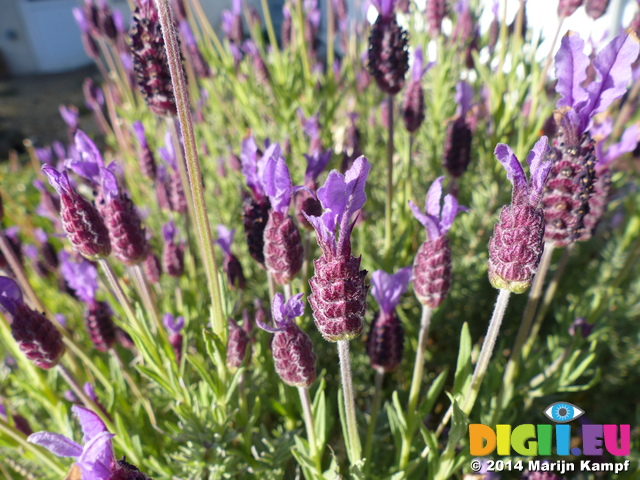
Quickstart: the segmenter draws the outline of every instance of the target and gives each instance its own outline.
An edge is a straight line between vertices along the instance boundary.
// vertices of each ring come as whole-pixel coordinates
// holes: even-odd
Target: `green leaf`
[[[314,397],[312,408],[317,445],[318,451],[324,451],[324,447],[326,442],[326,437],[327,433],[326,426],[326,402],[325,391],[326,383],[323,378],[319,383],[318,388]]]
[[[460,338],[460,343],[455,375],[454,378],[454,387],[453,391],[455,397],[456,396],[467,390],[470,382],[472,373],[471,354],[471,339],[468,324],[465,322],[462,327]]]
[[[171,384],[167,380],[167,379],[160,374],[149,368],[141,365],[137,365],[136,368],[145,376],[158,385],[168,393],[171,397],[177,394],[177,393],[173,388]]]
[[[418,413],[420,418],[425,418],[431,411],[438,397],[441,393],[445,385],[448,373],[448,368],[445,368],[436,378],[431,385],[423,402],[419,405],[418,409]]]

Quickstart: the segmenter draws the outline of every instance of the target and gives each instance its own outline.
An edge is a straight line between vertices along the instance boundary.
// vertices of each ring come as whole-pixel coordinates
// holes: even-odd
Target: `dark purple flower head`
[[[530,167],[530,180],[527,179],[521,164],[510,147],[505,144],[498,144],[495,149],[494,153],[499,162],[503,165],[507,172],[507,177],[513,185],[512,200],[512,204],[517,205],[526,205],[537,206],[540,200],[547,176],[552,166],[550,161],[544,161],[549,148],[547,137],[543,136],[536,143],[527,157],[527,162]]]
[[[61,251],[59,255],[61,265],[60,270],[63,277],[71,289],[73,289],[78,298],[87,304],[92,304],[95,300],[95,296],[98,289],[98,277],[97,270],[89,260],[83,259],[79,262],[74,262],[66,251]]]
[[[265,152],[263,157],[267,159],[264,168],[262,179],[264,192],[268,196],[271,203],[272,210],[284,215],[287,213],[293,192],[293,187],[289,170],[281,153],[280,146],[274,142]]]
[[[268,157],[260,154],[252,133],[242,141],[240,159],[242,172],[245,177],[246,183],[249,188],[252,192],[255,199],[259,199],[265,196],[262,180],[264,170]]]
[[[360,156],[354,162],[352,166],[344,175],[339,173],[335,170],[331,171],[323,187],[318,190],[317,195],[325,212],[319,217],[307,216],[308,220],[316,231],[318,242],[326,256],[349,255],[351,250],[350,236],[355,223],[354,215],[363,207],[366,201],[365,184],[371,167],[366,157]]]
[[[427,194],[425,201],[425,213],[410,200],[409,205],[416,219],[426,228],[430,241],[434,241],[443,236],[449,231],[457,214],[462,211],[467,211],[465,207],[459,206],[456,197],[450,194],[445,195],[444,199],[444,203],[441,207],[442,193],[442,183],[445,176],[441,176],[434,181]]]
[[[329,149],[323,152],[318,151],[310,155],[303,154],[307,162],[307,167],[305,173],[305,185],[308,186],[314,183],[330,161],[332,151]]]
[[[185,320],[183,316],[175,317],[170,313],[165,313],[163,320],[163,324],[168,331],[173,334],[178,334],[184,328],[185,324]]]
[[[80,422],[84,436],[84,446],[60,434],[47,432],[40,432],[30,435],[27,441],[41,446],[60,457],[71,457],[75,459],[82,472],[82,478],[97,480],[110,480],[117,477],[112,477],[116,462],[113,450],[112,439],[115,435],[109,432],[99,416],[93,412],[77,405],[73,405],[72,410]]]
[[[401,295],[405,293],[412,276],[412,266],[408,266],[398,270],[395,274],[390,274],[382,270],[374,271],[371,277],[371,285],[372,283],[371,293],[380,307],[380,310],[386,314],[391,314],[399,302]]]
[[[557,81],[556,90],[561,96],[557,103],[556,122],[575,145],[582,134],[591,128],[593,116],[606,110],[613,101],[619,98],[625,93],[632,74],[631,66],[637,58],[640,51],[640,42],[634,31],[626,31],[616,37],[594,58],[593,65],[599,78],[585,87],[581,86],[587,77],[587,68],[590,63],[589,57],[584,53],[584,42],[577,33],[569,31],[563,38],[555,60]]]
[[[218,237],[215,242],[218,244],[225,254],[232,255],[231,248],[236,229],[228,229],[225,225],[219,224],[217,227],[217,233]]]
[[[583,317],[579,317],[573,321],[568,330],[568,331],[571,336],[575,336],[579,333],[583,338],[587,338],[591,333],[593,331],[594,325],[587,322]]]

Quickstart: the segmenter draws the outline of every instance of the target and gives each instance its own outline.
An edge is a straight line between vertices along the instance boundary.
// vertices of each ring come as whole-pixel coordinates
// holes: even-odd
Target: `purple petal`
[[[346,191],[346,200],[347,200],[344,218],[343,222],[349,222],[354,214],[362,208],[366,202],[365,186],[371,166],[366,157],[361,155],[354,162],[350,169],[345,173]]]
[[[78,444],[70,439],[60,434],[42,431],[32,434],[27,439],[28,442],[42,446],[57,456],[62,457],[71,457],[76,458],[81,456],[83,452],[82,447]]]
[[[605,110],[615,100],[625,93],[632,74],[631,66],[637,58],[640,51],[640,40],[632,30],[619,35],[610,42],[595,58],[593,65],[601,79],[587,86],[589,101],[587,106],[580,113],[590,117]]]
[[[84,10],[78,7],[73,7],[72,12],[76,22],[83,33],[88,33],[88,23],[84,14]]]
[[[184,317],[181,316],[176,318],[170,313],[165,313],[163,320],[163,324],[169,332],[177,334],[184,328],[185,322]]]
[[[26,256],[35,262],[38,258],[39,254],[37,247],[34,245],[29,244],[23,246],[23,251]]]
[[[313,139],[319,137],[320,133],[320,126],[318,118],[318,114],[313,115],[307,118],[305,116],[301,108],[298,108],[297,113],[299,119],[302,125],[303,132],[309,137]]]
[[[459,116],[465,116],[470,109],[472,104],[474,93],[473,87],[468,83],[464,81],[461,81],[456,84],[456,89],[455,100],[458,105],[458,108],[456,114]]]
[[[216,226],[217,230],[217,235],[218,237],[216,241],[223,251],[227,254],[231,254],[231,247],[235,233],[235,229],[230,230],[224,225],[220,224]]]
[[[283,313],[284,301],[284,296],[280,293],[276,293],[273,299],[272,304],[272,317],[276,327],[284,326],[285,320]]]
[[[269,197],[271,204],[273,210],[285,215],[289,207],[292,191],[292,184],[290,174],[285,162],[280,153],[280,147],[276,144],[272,144],[266,151],[264,156],[268,158],[263,175],[263,187],[265,192]]]
[[[59,195],[69,194],[72,190],[69,181],[68,176],[66,170],[62,173],[58,172],[55,168],[48,164],[42,166],[42,171],[47,175],[49,183],[52,185]]]
[[[245,177],[247,186],[251,189],[256,197],[262,197],[264,193],[258,172],[258,148],[252,133],[242,141],[240,159],[241,160],[242,172]]]
[[[177,232],[177,230],[173,221],[171,221],[162,226],[163,239],[164,237],[165,242],[173,242],[175,236]]]
[[[386,18],[390,17],[393,13],[394,8],[397,0],[371,0],[371,2],[378,11],[382,17]]]
[[[324,152],[316,152],[311,156],[304,154],[308,164],[305,174],[305,182],[315,182],[319,176],[325,168],[329,162],[331,158],[331,149],[329,149]]]
[[[135,121],[133,124],[133,128],[136,135],[140,144],[143,148],[148,146],[146,145],[148,145],[145,135],[145,130],[143,124],[139,121]]]
[[[500,163],[503,165],[507,172],[507,177],[513,185],[513,198],[519,198],[526,193],[526,188],[527,184],[526,177],[521,164],[509,146],[505,144],[498,144],[494,150],[494,154]]]
[[[439,224],[437,217],[432,217],[431,215],[423,213],[418,206],[409,200],[409,206],[413,213],[415,218],[425,227],[428,233],[429,239],[432,241],[440,237],[441,235]]]
[[[93,480],[111,480],[111,467],[115,462],[112,443],[112,439],[115,435],[106,431],[98,434],[85,444],[82,454],[77,462],[83,473],[83,478],[89,478]],[[80,408],[75,405],[73,408]]]
[[[555,66],[556,76],[558,80],[556,86],[556,92],[561,96],[556,105],[560,108],[565,106],[574,107],[588,99],[588,92],[580,85],[586,80],[587,74],[587,68],[590,63],[589,57],[584,52],[584,42],[576,32],[569,31],[563,38],[559,49],[555,57]]]
[[[97,271],[93,264],[84,258],[79,262],[73,262],[70,258],[69,254],[65,251],[61,251],[59,255],[60,263],[60,272],[70,288],[74,290],[77,296],[84,302],[88,304],[95,300],[95,295],[98,289],[98,278]]]
[[[444,204],[442,209],[442,213],[440,223],[440,231],[441,235],[445,235],[450,229],[457,214],[462,211],[466,211],[466,208],[458,205],[457,198],[453,195],[447,194],[444,199]]]
[[[299,293],[289,298],[284,306],[283,313],[283,317],[286,319],[292,320],[297,317],[302,316],[304,312],[304,302],[301,300],[305,293]]]
[[[97,397],[93,385],[89,382],[85,382],[83,389],[85,393],[91,400],[95,402],[97,401]]]
[[[527,162],[530,166],[530,174],[529,201],[531,205],[538,205],[547,177],[552,165],[551,160],[544,161],[547,155],[549,149],[548,144],[548,140],[546,136],[542,136],[536,143],[533,148],[527,156]]]
[[[54,163],[53,154],[53,153],[50,148],[35,148],[35,152],[36,156],[41,163],[46,164],[50,164]]]
[[[623,132],[620,142],[614,144],[609,147],[603,159],[600,160],[596,165],[596,169],[599,170],[606,167],[619,157],[626,153],[634,151],[640,138],[640,133],[637,124],[633,124]]]
[[[600,123],[594,126],[590,129],[590,133],[593,139],[600,143],[604,142],[611,135],[614,125],[612,117],[608,116]]]
[[[102,186],[102,190],[105,195],[105,198],[109,201],[115,198],[119,195],[118,183],[116,177],[112,172],[112,168],[108,169],[104,168],[101,168]],[[112,163],[110,166],[115,164]]]
[[[78,124],[79,114],[78,109],[74,106],[68,107],[64,105],[59,105],[59,112],[62,118],[69,127],[74,130],[78,128]]]
[[[8,277],[0,277],[0,305],[13,316],[16,308],[19,304],[25,303],[23,301],[22,293],[17,283],[12,279]]]
[[[441,176],[436,179],[432,184],[427,194],[425,202],[425,212],[436,219],[440,218],[441,210],[442,184],[445,176]]]
[[[99,167],[104,167],[104,163],[101,155],[95,144],[86,133],[81,130],[78,130],[75,135],[75,146],[83,161],[95,164]]]
[[[339,220],[338,219],[344,212],[346,208],[346,183],[343,175],[333,169],[329,174],[325,183],[317,192],[317,197],[325,211],[321,217],[326,227],[330,232],[334,232],[336,224]]]
[[[42,229],[41,228],[38,228],[34,229],[34,235],[37,241],[41,243],[46,243],[48,240],[48,236],[46,232]]]
[[[402,294],[406,292],[412,273],[412,267],[408,266],[399,270],[394,274],[389,274],[379,269],[373,273],[371,279],[372,287],[371,292],[379,305],[381,310],[388,314],[392,312],[399,302]]]
[[[415,82],[419,82],[424,74],[423,63],[424,63],[423,56],[423,52],[421,47],[418,47],[415,49],[412,70],[412,80]]]
[[[172,135],[171,131],[167,130],[165,137],[164,148],[159,148],[158,151],[162,160],[174,170],[178,169],[176,153]]]
[[[84,443],[86,444],[103,432],[107,432],[106,426],[97,414],[83,407],[76,405],[72,406],[72,412],[75,414],[79,421],[84,435]]]
[[[306,212],[302,212],[305,217],[315,230],[317,240],[320,246],[325,252],[329,251],[334,252],[336,248],[336,239],[334,230],[327,227],[327,220],[325,219],[326,213],[319,217],[306,215]]]
[[[189,24],[185,19],[179,23],[179,29],[181,34],[184,41],[187,46],[196,46],[197,44],[192,30]]]

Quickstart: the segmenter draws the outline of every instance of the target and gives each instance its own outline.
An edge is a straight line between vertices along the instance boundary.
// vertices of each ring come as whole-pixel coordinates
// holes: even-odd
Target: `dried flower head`
[[[361,257],[357,258],[352,255],[350,236],[356,220],[354,218],[366,202],[365,185],[370,169],[370,165],[363,155],[354,161],[352,167],[343,175],[334,170],[330,173],[324,186],[318,190],[318,197],[325,212],[320,216],[307,216],[307,219],[315,229],[318,242],[324,254],[314,262],[315,274],[310,280],[311,294],[308,299],[312,308],[316,325],[325,339],[332,342],[356,338],[362,332],[364,315],[366,308],[366,294],[368,288],[365,284],[366,270],[360,270]]]
[[[303,294],[297,294],[285,302],[283,295],[279,293],[273,298],[272,309],[272,315],[275,327],[271,327],[257,320],[258,326],[264,330],[274,333],[271,345],[276,372],[286,384],[299,387],[310,387],[316,379],[315,361],[316,357],[313,351],[313,346],[309,336],[296,325],[294,319],[302,315],[304,311],[304,305],[302,299]]]
[[[494,154],[507,171],[507,177],[513,185],[512,202],[508,205],[503,207],[489,243],[489,259],[488,263],[489,277],[492,286],[515,293],[522,293],[527,290],[537,270],[543,249],[544,214],[539,204],[547,176],[551,168],[551,162],[544,160],[548,153],[548,137],[541,137],[527,156],[527,162],[530,166],[530,178],[528,182],[520,163],[510,147],[504,144],[497,144]]]

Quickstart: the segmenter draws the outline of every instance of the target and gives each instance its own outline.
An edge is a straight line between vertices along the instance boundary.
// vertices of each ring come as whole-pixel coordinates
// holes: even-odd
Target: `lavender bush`
[[[557,399],[578,404],[595,424],[634,423],[640,354],[638,347],[640,221],[638,164],[640,68],[636,19],[598,42],[569,31],[558,43],[558,53],[542,51],[528,28],[523,7],[513,20],[495,4],[489,30],[480,28],[478,2],[376,0],[370,7],[377,16],[371,25],[343,1],[284,1],[282,31],[277,33],[265,0],[259,13],[241,0],[230,1],[219,30],[208,23],[198,0],[136,0],[129,22],[103,0],[87,0],[73,12],[85,47],[104,78],[85,82],[86,105],[102,133],[91,139],[81,106],[60,106],[61,120],[69,126],[69,138],[30,150],[20,171],[1,164],[0,213],[0,477],[84,480],[262,478],[355,479],[497,478],[497,473],[471,471],[467,424],[545,423],[541,412]],[[583,2],[559,1],[557,29]],[[632,442],[631,469],[617,478],[632,478],[640,463],[637,433]],[[586,12],[597,20],[609,2],[587,1]],[[499,478],[535,478],[543,473],[513,471]]]

